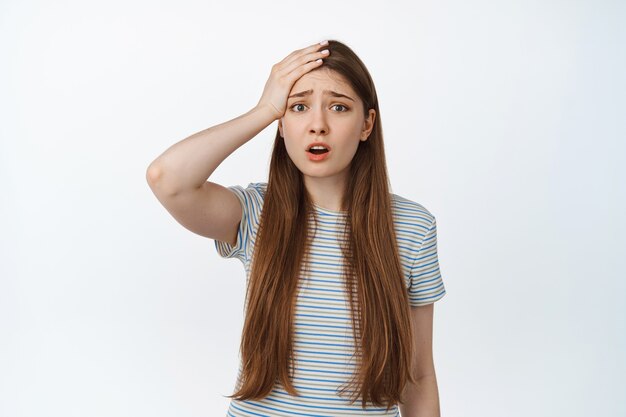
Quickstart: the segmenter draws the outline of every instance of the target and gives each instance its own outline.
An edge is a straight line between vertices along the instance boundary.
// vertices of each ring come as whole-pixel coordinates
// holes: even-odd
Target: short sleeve
[[[226,258],[237,258],[245,265],[248,260],[248,255],[259,224],[261,209],[262,211],[263,201],[266,183],[251,183],[244,189],[241,185],[237,185],[226,187],[235,194],[239,201],[242,209],[242,215],[237,234],[237,239],[234,246],[227,242],[216,240],[214,241],[216,250],[221,257]]]
[[[417,251],[410,271],[409,290],[409,302],[411,307],[426,305],[430,304],[444,297],[446,293],[439,266],[437,247],[437,236],[436,219],[433,217],[430,225]]]

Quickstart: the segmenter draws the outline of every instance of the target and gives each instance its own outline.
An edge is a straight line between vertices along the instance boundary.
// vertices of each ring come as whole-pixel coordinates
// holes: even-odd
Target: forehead
[[[314,90],[314,94],[318,94],[322,90],[327,89],[348,95],[358,101],[358,97],[357,95],[343,76],[336,72],[326,69],[321,68],[307,72],[295,82],[290,92],[290,94],[296,93],[310,89]]]

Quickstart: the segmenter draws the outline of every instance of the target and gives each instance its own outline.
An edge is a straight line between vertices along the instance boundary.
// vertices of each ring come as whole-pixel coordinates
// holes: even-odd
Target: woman
[[[439,415],[439,400],[432,353],[433,303],[446,294],[438,265],[435,218],[423,205],[389,192],[380,113],[374,84],[364,64],[348,46],[333,39],[295,51],[273,67],[258,104],[242,116],[197,133],[170,147],[149,166],[147,180],[158,199],[183,226],[198,234],[214,239],[219,256],[239,259],[245,267],[247,280],[244,325],[241,343],[241,361],[235,393],[230,396],[229,416],[356,416]],[[225,187],[207,180],[221,162],[275,120],[279,120],[271,158],[268,181]]]

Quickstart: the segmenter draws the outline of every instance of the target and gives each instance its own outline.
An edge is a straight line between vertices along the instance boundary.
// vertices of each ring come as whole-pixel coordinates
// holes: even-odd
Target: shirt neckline
[[[347,216],[348,211],[343,210],[339,211],[332,210],[321,207],[314,203],[312,203],[313,207],[318,211],[323,213],[328,214],[335,216]]]

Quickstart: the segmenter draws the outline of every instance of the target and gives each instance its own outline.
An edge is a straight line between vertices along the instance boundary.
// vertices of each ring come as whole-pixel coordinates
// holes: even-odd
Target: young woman
[[[239,117],[197,133],[170,147],[150,165],[146,177],[157,198],[185,228],[214,240],[216,251],[224,258],[239,258],[246,271],[245,319],[240,348],[241,360],[235,393],[230,396],[229,416],[394,416],[439,416],[439,399],[432,352],[433,303],[446,294],[438,264],[435,217],[423,205],[390,192],[385,159],[380,111],[374,84],[363,62],[342,42],[331,40],[294,51],[274,66],[257,106]],[[225,187],[207,180],[223,160],[277,119],[278,124],[272,152],[268,181]]]

